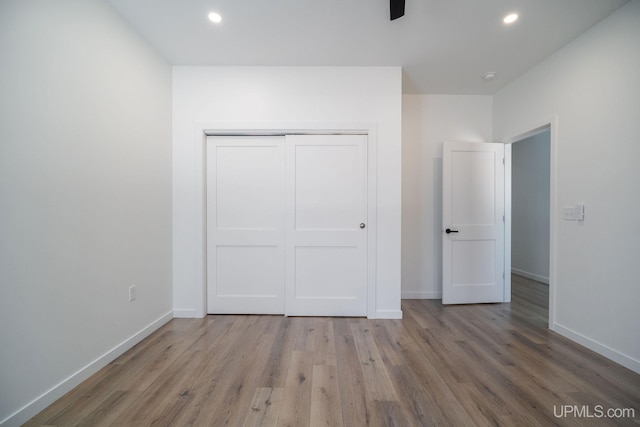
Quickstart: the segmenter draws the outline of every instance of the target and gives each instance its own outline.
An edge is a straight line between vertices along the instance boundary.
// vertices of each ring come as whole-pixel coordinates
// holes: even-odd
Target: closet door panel
[[[207,304],[209,313],[246,314],[284,314],[284,137],[209,137],[207,145]]]
[[[366,275],[367,232],[366,227],[366,135],[293,135],[286,138],[286,243],[286,315],[346,316],[365,316],[367,296]]]

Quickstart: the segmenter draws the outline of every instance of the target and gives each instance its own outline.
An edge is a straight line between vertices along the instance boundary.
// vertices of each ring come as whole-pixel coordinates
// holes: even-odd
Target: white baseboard
[[[555,322],[553,330],[563,336],[609,359],[639,374],[640,374],[640,361],[596,341],[570,329],[556,323]]]
[[[173,311],[170,311],[124,341],[102,355],[98,358],[59,383],[23,407],[0,422],[0,426],[5,427],[10,427],[19,426],[27,421],[68,392],[102,368],[111,362],[158,329],[169,321],[174,317]]]
[[[400,294],[402,299],[442,299],[442,292],[426,291],[404,291]]]
[[[197,316],[196,311],[195,309],[175,309],[174,308],[173,313],[174,318],[199,318],[202,316]]]
[[[400,310],[376,310],[375,319],[402,319],[402,311]]]
[[[549,278],[531,273],[521,270],[512,267],[511,271],[513,275],[514,274],[540,282],[544,283],[548,285],[549,283]]]

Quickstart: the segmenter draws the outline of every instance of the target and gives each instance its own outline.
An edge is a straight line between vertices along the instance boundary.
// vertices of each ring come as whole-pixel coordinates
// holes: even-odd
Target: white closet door
[[[335,316],[363,316],[367,315],[366,256],[367,251],[366,204],[366,135],[292,135],[286,137],[286,268],[286,314],[292,316],[302,315]]]
[[[207,144],[207,303],[208,313],[267,314],[284,314],[284,137],[234,137],[209,137]]]

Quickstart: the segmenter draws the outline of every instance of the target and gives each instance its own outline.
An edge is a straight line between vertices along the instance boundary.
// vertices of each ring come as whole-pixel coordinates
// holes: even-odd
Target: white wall
[[[274,123],[307,123],[309,128],[319,123],[375,123],[377,140],[377,297],[375,317],[400,317],[401,137],[401,71],[399,67],[173,67],[173,169],[174,307],[177,316],[196,317],[204,315],[203,286],[203,180],[202,135],[203,123],[215,124],[226,123],[239,128],[247,127],[248,123],[269,126]]]
[[[442,142],[446,140],[480,142],[492,141],[492,98],[488,96],[441,95],[403,95],[402,128],[403,147],[402,152],[402,208],[402,298],[441,298],[442,268],[441,230],[442,202]]]
[[[549,262],[550,220],[549,216],[550,202],[550,130],[545,131],[514,143],[512,149],[512,211],[511,257],[512,272],[548,284],[549,278]]]
[[[555,330],[635,370],[640,373],[640,308],[640,290],[637,267],[640,250],[640,193],[637,188],[640,181],[640,145],[638,137],[640,132],[640,1],[633,0],[494,96],[494,135],[498,138],[509,138],[557,118],[557,140],[555,156],[557,177],[557,209],[553,213],[558,222],[556,240],[551,242],[556,250],[555,294],[556,298]],[[562,220],[562,207],[586,203],[586,214],[584,223]]]
[[[71,0],[46,1],[2,0],[0,8],[0,252],[0,425],[19,425],[156,326],[171,317],[171,173],[170,124],[171,68],[142,42],[103,1]],[[128,303],[128,285],[137,284],[138,300]]]

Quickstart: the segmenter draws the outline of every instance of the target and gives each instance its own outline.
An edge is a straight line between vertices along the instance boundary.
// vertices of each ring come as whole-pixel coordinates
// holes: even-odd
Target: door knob
[[[364,229],[366,227],[365,223],[360,223],[360,226],[358,226],[362,229]]]
[[[445,230],[446,234],[454,233],[458,233],[460,231],[456,230],[452,230],[448,228]]]

